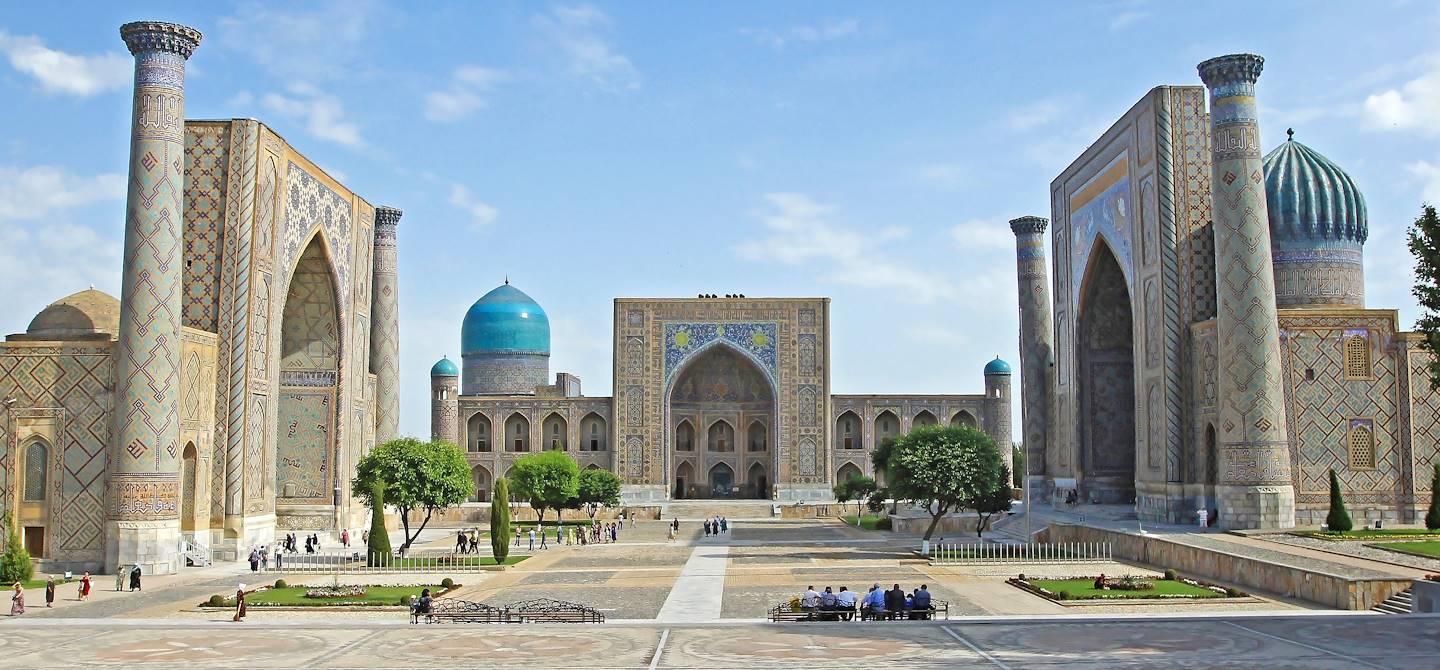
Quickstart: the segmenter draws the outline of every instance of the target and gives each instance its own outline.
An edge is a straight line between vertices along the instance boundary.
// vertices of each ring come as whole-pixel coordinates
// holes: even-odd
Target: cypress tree
[[[1336,532],[1346,532],[1352,530],[1353,523],[1345,507],[1338,478],[1335,472],[1332,468],[1329,472],[1330,482],[1330,509],[1326,519],[1328,530]]]
[[[371,503],[372,520],[369,532],[367,566],[374,567],[389,565],[391,551],[391,545],[385,525],[384,512],[384,484],[377,481],[372,488]]]
[[[1432,531],[1440,530],[1440,462],[1434,463],[1434,472],[1431,485],[1432,493],[1430,505],[1425,518],[1426,528]]]
[[[497,565],[503,564],[508,557],[511,528],[509,508],[508,479],[500,478],[495,481],[492,493],[490,516],[490,528],[492,551]]]

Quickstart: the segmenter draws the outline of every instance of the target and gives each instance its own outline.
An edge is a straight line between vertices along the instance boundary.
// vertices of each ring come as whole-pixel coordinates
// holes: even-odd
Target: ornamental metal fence
[[[932,547],[930,565],[1028,564],[1049,564],[1107,562],[1113,560],[1112,544],[1108,542],[1070,542],[1066,543],[988,544],[942,544]]]
[[[347,573],[362,574],[409,572],[434,573],[477,572],[498,569],[491,556],[467,554],[421,554],[405,556],[390,556],[372,565],[363,549],[343,551],[324,551],[313,553],[284,553],[271,556],[265,568],[265,572],[343,574]]]

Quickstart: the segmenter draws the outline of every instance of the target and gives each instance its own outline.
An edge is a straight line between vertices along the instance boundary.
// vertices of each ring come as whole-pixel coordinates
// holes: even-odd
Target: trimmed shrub
[[[1326,519],[1327,529],[1335,532],[1346,532],[1353,529],[1353,523],[1345,507],[1338,478],[1335,472],[1332,468],[1329,472],[1330,484],[1330,509]]]
[[[1238,590],[1234,588],[1226,588],[1225,593],[1227,597],[1235,598],[1244,596],[1245,594]]]
[[[283,579],[277,579],[274,583],[273,588],[279,589],[289,587],[288,582]]]
[[[500,478],[494,481],[492,492],[490,515],[490,529],[492,552],[497,565],[503,565],[508,556],[512,531],[509,506],[509,484],[508,479]]]
[[[1177,572],[1173,569],[1167,569],[1164,571],[1164,575],[1163,579],[1167,581],[1173,581],[1177,579]]]
[[[877,520],[875,524],[875,529],[887,531],[893,530],[893,524],[891,518],[887,516]]]
[[[34,566],[31,558],[21,541],[18,532],[12,528],[5,550],[0,556],[0,584],[9,585],[17,581],[22,582],[30,580],[34,574]]]
[[[1426,515],[1425,520],[1426,528],[1432,531],[1440,530],[1440,462],[1434,463],[1434,472],[1431,485],[1432,495],[1429,508]]]
[[[412,603],[412,595],[405,595],[400,598],[399,604],[405,606],[410,606]]]
[[[206,601],[206,605],[210,607],[225,607],[225,601],[224,597],[218,594],[214,594]]]
[[[368,567],[382,567],[389,564],[391,556],[391,546],[384,519],[384,482],[377,482],[373,485],[371,499],[371,524],[368,536],[367,563]]]
[[[441,581],[440,586],[445,589],[449,589],[454,587],[455,583],[453,579],[447,577]]]
[[[1071,593],[1067,590],[1060,590],[1056,595],[1057,598],[1061,600],[1067,600],[1071,599]]]

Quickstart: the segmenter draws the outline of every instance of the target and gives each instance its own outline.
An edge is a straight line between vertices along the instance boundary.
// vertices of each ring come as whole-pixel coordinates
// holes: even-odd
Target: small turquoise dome
[[[997,356],[994,360],[990,361],[984,368],[984,375],[1001,374],[1008,375],[1012,374],[1011,366],[1006,362]]]
[[[430,373],[431,377],[446,376],[459,376],[460,371],[457,365],[446,356],[432,366]]]
[[[486,294],[474,303],[465,316],[462,327],[462,354],[507,353],[550,354],[550,330],[547,314],[533,299],[507,282]]]
[[[1346,243],[1363,244],[1369,235],[1366,205],[1362,195],[1351,177],[1331,161],[1311,148],[1293,139],[1293,131],[1286,131],[1291,137],[1264,157],[1263,166],[1270,228],[1274,244],[1282,248],[1293,248],[1309,244]]]

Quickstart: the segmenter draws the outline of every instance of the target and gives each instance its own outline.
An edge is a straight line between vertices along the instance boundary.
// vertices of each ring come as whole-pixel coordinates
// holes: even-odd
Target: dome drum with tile
[[[547,383],[549,375],[550,333],[548,317],[537,302],[507,281],[484,295],[471,306],[464,318],[461,334],[463,371],[462,390],[467,395],[533,394],[536,387]]]

